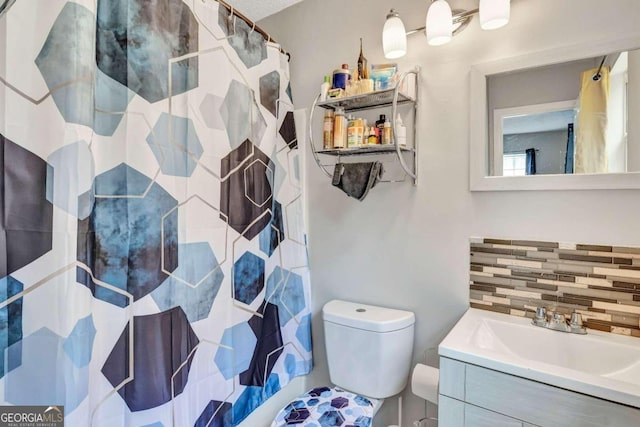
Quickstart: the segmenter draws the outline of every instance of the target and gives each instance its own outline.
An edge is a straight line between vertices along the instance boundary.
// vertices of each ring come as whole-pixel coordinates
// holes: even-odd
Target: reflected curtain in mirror
[[[574,157],[575,141],[574,124],[572,123],[568,124],[567,139],[567,144],[565,160],[565,174],[574,174]]]
[[[607,125],[607,106],[610,88],[609,83],[609,67],[603,67],[600,71],[600,78],[596,80],[594,76],[599,72],[597,68],[583,72],[581,78],[581,86],[577,133],[575,152],[575,173],[607,173],[606,137]]]
[[[535,175],[536,173],[536,151],[534,148],[530,148],[526,150],[526,175]]]

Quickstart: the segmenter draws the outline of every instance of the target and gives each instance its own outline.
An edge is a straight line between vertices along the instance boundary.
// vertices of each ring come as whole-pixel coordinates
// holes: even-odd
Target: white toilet
[[[294,400],[281,410],[273,422],[271,427],[296,426],[320,427],[339,426],[370,427],[374,416],[383,403],[383,399],[397,394],[405,388],[409,377],[413,344],[415,315],[411,312],[336,300],[332,300],[323,306],[323,319],[328,366],[331,381],[336,387],[317,387]]]

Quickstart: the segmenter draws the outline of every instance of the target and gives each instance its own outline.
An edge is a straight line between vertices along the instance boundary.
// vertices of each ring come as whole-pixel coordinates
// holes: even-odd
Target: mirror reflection
[[[489,115],[489,175],[494,176],[506,176],[556,174],[583,174],[634,172],[640,171],[640,120],[628,120],[629,110],[637,111],[640,106],[640,49],[575,61],[487,76],[487,96]]]

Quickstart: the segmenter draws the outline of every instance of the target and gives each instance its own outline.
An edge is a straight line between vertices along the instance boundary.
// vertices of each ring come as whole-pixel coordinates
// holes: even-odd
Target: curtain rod
[[[603,57],[597,72],[596,73],[593,77],[592,76],[593,81],[599,81],[601,78],[601,72],[604,64],[607,58],[607,55],[603,56]]]
[[[214,0],[224,7],[233,15],[245,21],[248,25],[252,27],[252,31],[256,31],[262,35],[266,42],[271,42],[279,44],[265,31],[254,22],[225,1],[223,0]],[[279,51],[283,54],[287,56],[289,62],[292,56],[280,46]]]

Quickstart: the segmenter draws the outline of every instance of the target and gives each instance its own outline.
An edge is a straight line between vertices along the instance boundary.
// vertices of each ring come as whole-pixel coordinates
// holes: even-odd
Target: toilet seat
[[[350,426],[357,427],[371,427],[373,417],[379,406],[380,401],[372,399],[334,387],[319,387],[311,390],[291,402],[280,411],[270,427],[283,427],[288,426],[311,427]]]

